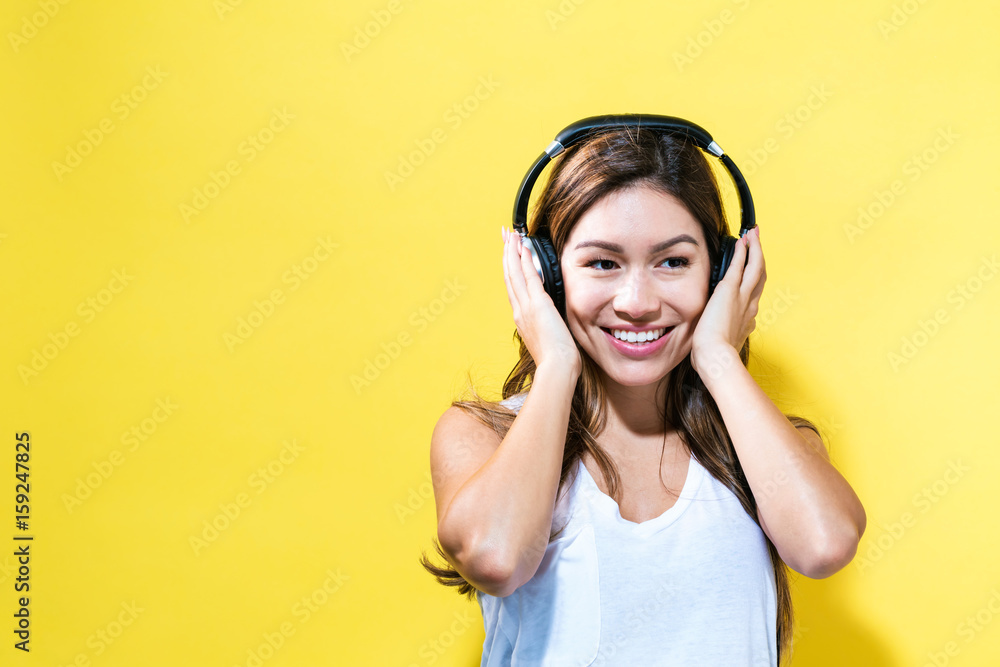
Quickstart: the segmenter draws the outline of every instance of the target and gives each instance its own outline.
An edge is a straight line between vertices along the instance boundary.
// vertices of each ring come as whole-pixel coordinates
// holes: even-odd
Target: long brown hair
[[[613,192],[641,185],[672,196],[682,202],[702,227],[712,265],[717,262],[721,251],[721,238],[728,233],[716,179],[704,155],[697,147],[680,137],[645,130],[615,129],[603,131],[565,151],[557,160],[535,210],[530,229],[532,234],[548,233],[559,256],[574,225],[594,203]],[[675,428],[694,458],[737,497],[748,515],[758,524],[757,505],[715,401],[686,356],[669,375],[662,415],[665,424]],[[561,489],[586,451],[593,457],[607,481],[610,496],[621,503],[619,478],[616,466],[596,440],[605,426],[606,400],[598,368],[579,345],[583,368],[572,399],[560,480]],[[787,567],[766,535],[777,591],[777,640],[779,664],[790,655],[793,614]],[[452,402],[491,427],[502,440],[513,422],[516,414],[500,403],[485,400],[474,394],[471,399]],[[515,331],[521,355],[503,385],[503,400],[529,390],[536,366],[529,352]],[[451,566],[435,566],[423,552],[420,563],[444,585],[457,587],[459,593],[474,598],[479,592]],[[789,415],[791,423],[820,432],[814,424],[800,417]],[[749,340],[738,353],[745,366],[749,360]],[[435,538],[435,550],[447,562],[447,556]],[[561,533],[561,528],[550,533],[549,542]]]

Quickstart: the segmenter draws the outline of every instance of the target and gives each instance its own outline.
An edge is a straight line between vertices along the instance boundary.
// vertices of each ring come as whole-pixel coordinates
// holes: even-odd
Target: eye
[[[665,260],[662,264],[668,264],[670,268],[682,268],[688,266],[689,262],[686,258],[680,257],[673,257]]]
[[[600,271],[608,271],[613,269],[616,267],[616,263],[612,260],[603,258],[597,258],[586,263],[586,267],[594,268]]]

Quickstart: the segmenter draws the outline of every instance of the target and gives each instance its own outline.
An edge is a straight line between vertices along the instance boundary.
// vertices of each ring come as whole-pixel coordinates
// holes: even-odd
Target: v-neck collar
[[[705,471],[692,455],[689,460],[685,481],[680,494],[673,505],[659,516],[640,523],[633,522],[622,517],[618,503],[600,489],[581,458],[578,463],[582,486],[581,490],[610,518],[624,529],[640,537],[647,538],[675,522],[691,503],[701,484]]]

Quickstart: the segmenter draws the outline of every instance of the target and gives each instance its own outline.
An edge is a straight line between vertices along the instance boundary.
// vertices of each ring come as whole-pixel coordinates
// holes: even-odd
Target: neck
[[[650,385],[633,387],[620,385],[603,376],[608,411],[606,432],[628,436],[632,438],[653,438],[662,439],[666,431],[674,430],[664,424],[662,415],[665,403],[667,386],[670,375],[669,374],[658,382]]]

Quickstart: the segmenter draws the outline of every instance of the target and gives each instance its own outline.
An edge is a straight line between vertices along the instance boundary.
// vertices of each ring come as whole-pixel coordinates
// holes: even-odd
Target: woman
[[[452,567],[422,563],[443,582],[478,598],[486,627],[483,664],[778,665],[789,655],[793,616],[786,566],[813,579],[830,576],[852,560],[866,523],[863,507],[847,481],[833,467],[817,430],[807,420],[783,415],[748,374],[749,340],[766,278],[758,228],[739,239],[725,277],[710,291],[710,275],[727,231],[717,184],[703,152],[681,135],[624,127],[599,130],[563,152],[536,207],[532,230],[547,229],[563,272],[565,318],[547,293],[519,234],[503,232],[503,270],[520,344],[520,358],[504,386],[503,402],[458,401],[442,415],[432,435],[431,463],[438,517],[438,552]]]

